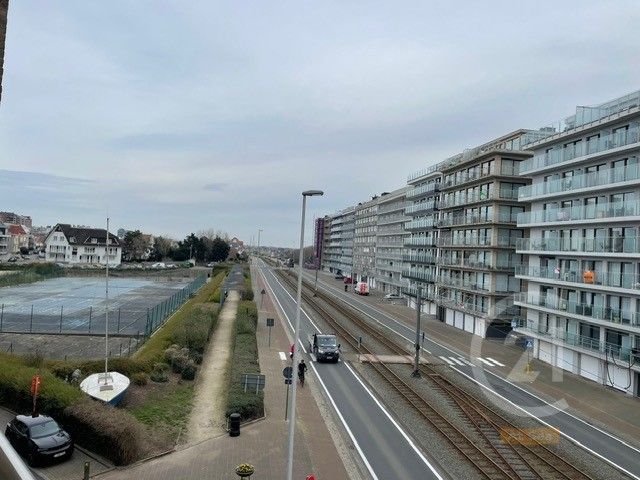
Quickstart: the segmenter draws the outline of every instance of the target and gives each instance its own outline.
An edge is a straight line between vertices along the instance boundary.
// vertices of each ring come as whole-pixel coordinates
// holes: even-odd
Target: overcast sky
[[[215,227],[247,240],[262,227],[262,244],[292,246],[298,241],[301,190],[323,188],[325,197],[311,199],[307,218],[329,213],[405,184],[407,174],[518,128],[538,128],[573,113],[576,105],[597,104],[640,88],[639,0],[619,1],[480,2],[416,1],[163,1],[11,0],[9,13],[0,122],[0,209],[31,215],[38,226],[63,222],[100,226],[109,212],[113,225],[181,238],[192,231]]]

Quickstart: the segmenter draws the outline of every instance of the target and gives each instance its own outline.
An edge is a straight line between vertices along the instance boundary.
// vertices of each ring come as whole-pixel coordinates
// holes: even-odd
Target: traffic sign
[[[525,348],[528,349],[532,349],[533,347],[533,341],[531,339],[527,339],[525,343]]]
[[[293,375],[293,368],[290,366],[288,366],[284,368],[282,373],[285,379],[291,379]]]
[[[517,328],[518,324],[517,320],[513,319],[511,322],[511,326],[513,329]]]
[[[284,383],[287,385],[291,385],[292,383],[292,379],[290,378],[285,378]]]
[[[266,326],[271,327],[275,326],[274,325],[274,319],[272,318],[267,318],[266,321]]]

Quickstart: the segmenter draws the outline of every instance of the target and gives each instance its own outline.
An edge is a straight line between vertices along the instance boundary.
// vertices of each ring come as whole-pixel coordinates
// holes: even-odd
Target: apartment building
[[[406,192],[407,186],[389,193],[382,193],[379,199],[375,248],[375,264],[377,288],[383,292],[399,294],[408,286],[408,282],[403,276],[403,256],[404,240],[408,235],[404,227],[407,218],[405,214]]]
[[[437,219],[441,181],[440,163],[409,176],[407,182],[405,214],[410,219],[404,223],[405,230],[408,234],[404,239],[405,250],[403,256],[404,267],[403,276],[407,281],[408,285],[404,292],[408,299],[408,305],[415,310],[418,288],[421,287],[421,310],[434,315],[437,310],[435,281],[437,273]]]
[[[354,230],[354,207],[349,207],[331,216],[325,216],[325,235],[323,240],[322,257],[322,269],[334,273],[340,273],[350,276],[353,268],[352,257]]]
[[[109,265],[119,265],[121,262],[122,250],[120,241],[117,236],[110,234],[108,243],[105,229],[97,229],[82,227],[74,227],[68,224],[57,224],[49,233],[44,241],[47,261],[60,263],[83,264],[100,264],[105,265],[108,260]]]
[[[375,263],[376,243],[378,212],[380,197],[375,196],[369,201],[360,203],[355,207],[354,218],[353,259],[353,263],[354,279],[359,282],[367,282],[371,288],[376,288],[376,272]]]
[[[548,130],[551,134],[526,146],[535,154],[520,164],[520,173],[532,178],[532,184],[519,190],[518,198],[523,206],[530,205],[531,212],[519,213],[517,227],[528,231],[527,238],[517,240],[517,255],[528,255],[528,261],[516,270],[518,280],[528,283],[527,290],[516,296],[516,305],[526,308],[526,314],[518,321],[516,330],[534,338],[534,356],[555,366],[634,395],[640,395],[640,209],[640,91],[593,107],[578,107],[574,114]]]
[[[10,241],[10,236],[8,231],[8,227],[4,223],[0,222],[0,255],[4,255],[9,253]]]

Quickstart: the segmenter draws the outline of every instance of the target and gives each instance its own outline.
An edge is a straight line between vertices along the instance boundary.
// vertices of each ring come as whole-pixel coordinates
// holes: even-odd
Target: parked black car
[[[5,435],[17,452],[24,456],[31,467],[43,461],[50,461],[60,459],[67,459],[71,457],[74,449],[74,444],[70,435],[60,427],[54,419],[45,415],[39,415],[35,417],[23,415],[18,415],[6,425]]]

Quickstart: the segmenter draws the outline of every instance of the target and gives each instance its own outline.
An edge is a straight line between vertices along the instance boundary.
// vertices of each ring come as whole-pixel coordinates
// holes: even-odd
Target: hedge
[[[230,360],[229,375],[230,386],[229,384],[226,413],[227,417],[232,413],[239,413],[244,421],[264,416],[264,397],[263,392],[255,393],[249,392],[245,393],[241,384],[242,373],[260,373],[256,335],[256,331],[258,315],[255,303],[251,301],[242,301],[239,305],[236,319],[233,346],[233,352]]]

